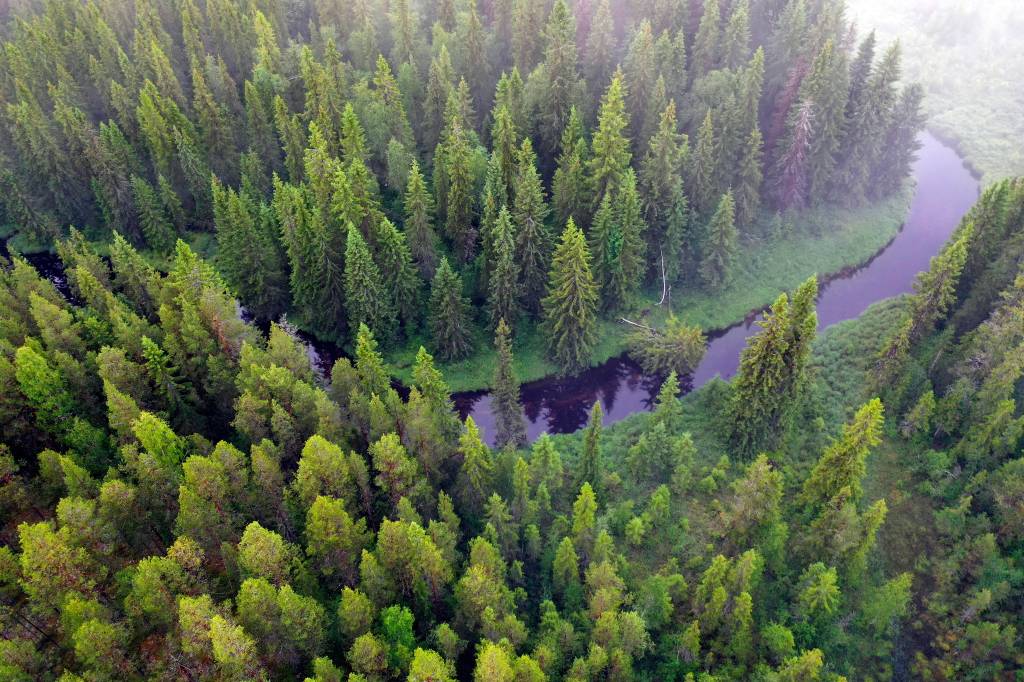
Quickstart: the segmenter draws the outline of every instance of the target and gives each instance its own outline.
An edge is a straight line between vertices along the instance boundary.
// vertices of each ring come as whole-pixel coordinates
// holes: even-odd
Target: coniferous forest
[[[860,317],[820,331],[816,307],[827,272],[773,298],[743,350],[735,377],[684,392],[708,345],[705,330],[673,312],[673,301],[721,296],[748,257],[838,228],[820,216],[854,215],[912,191],[926,91],[900,77],[900,48],[851,23],[842,0],[12,0],[0,7],[0,449],[0,680],[309,680],[314,682],[616,680],[1015,680],[1024,665],[1024,180],[990,184],[906,295],[878,303]],[[552,372],[567,377],[592,367],[607,324],[621,324],[631,359],[661,386],[648,411],[611,425],[596,401],[581,432],[528,439],[516,351],[539,346]],[[475,359],[488,373],[494,434],[459,416],[451,392],[452,372]],[[52,250],[62,276],[44,277],[24,255]],[[308,338],[336,344],[342,354],[327,368],[310,352]]]

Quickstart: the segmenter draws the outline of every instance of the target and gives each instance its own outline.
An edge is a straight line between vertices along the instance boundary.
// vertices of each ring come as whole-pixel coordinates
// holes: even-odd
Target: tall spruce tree
[[[520,386],[513,364],[511,330],[502,318],[498,320],[495,335],[495,346],[498,357],[498,363],[495,370],[491,399],[496,422],[495,446],[499,448],[507,446],[520,447],[526,443],[526,425],[520,400]]]
[[[617,221],[621,235],[621,246],[618,252],[618,266],[614,272],[614,277],[622,277],[621,283],[616,284],[615,288],[621,290],[626,296],[639,290],[645,278],[647,262],[645,258],[647,245],[645,241],[647,226],[642,215],[642,209],[634,171],[630,168],[625,174],[616,198]]]
[[[700,270],[705,285],[712,289],[720,288],[729,281],[737,247],[737,232],[735,224],[735,207],[731,190],[723,195],[708,227],[708,238],[703,254]]]
[[[379,269],[373,260],[365,241],[359,231],[350,226],[348,231],[345,259],[344,279],[345,283],[345,303],[350,329],[358,329],[360,325],[366,325],[380,342],[385,345],[395,337],[395,311],[392,304],[393,299],[385,290]]]
[[[544,124],[541,130],[548,154],[553,154],[568,120],[579,91],[578,62],[576,44],[576,21],[565,0],[555,0],[544,33],[546,44],[544,65],[548,81],[547,90],[543,112]]]
[[[587,482],[600,494],[602,479],[601,443],[603,420],[603,412],[601,404],[598,400],[591,408],[588,423],[583,438],[583,449],[580,462],[580,484]]]
[[[547,222],[549,211],[540,177],[536,167],[536,160],[530,140],[525,138],[518,153],[518,170],[512,214],[516,235],[516,256],[519,268],[523,307],[532,313],[540,312],[540,300],[544,297],[547,267],[550,261],[551,235]]]
[[[759,129],[755,127],[750,133],[740,162],[740,166],[737,172],[735,197],[736,201],[736,213],[737,223],[746,234],[757,216],[760,207],[761,197],[761,186],[763,182],[763,140]]]
[[[433,201],[418,163],[414,160],[409,174],[404,201],[404,226],[411,254],[420,272],[423,277],[432,277],[437,266],[437,238],[433,225]]]
[[[570,219],[555,251],[549,278],[548,294],[543,301],[544,323],[550,356],[559,364],[562,373],[569,373],[587,368],[595,341],[598,292],[591,273],[589,252],[582,232]]]
[[[590,187],[597,202],[610,190],[616,190],[630,163],[631,158],[630,141],[625,135],[630,123],[625,108],[625,90],[622,73],[616,72],[602,99],[598,121],[598,127],[593,136],[590,164]]]
[[[516,323],[519,310],[519,266],[516,259],[515,242],[511,218],[506,207],[502,207],[492,231],[494,248],[493,261],[489,268],[488,294],[489,312],[492,325],[496,327],[500,323]]]
[[[730,439],[737,453],[748,458],[773,447],[778,420],[784,407],[782,390],[787,379],[786,354],[788,348],[789,308],[788,296],[783,292],[775,301],[760,323],[761,331],[749,340],[741,355],[738,373],[734,381],[730,415],[731,427]]]
[[[430,334],[438,357],[445,361],[454,361],[466,357],[472,350],[469,301],[464,297],[462,280],[449,265],[447,258],[443,257],[432,282],[428,316]]]
[[[373,233],[376,246],[376,262],[381,273],[388,273],[389,292],[393,301],[393,308],[397,314],[407,334],[415,329],[421,316],[421,280],[413,262],[412,256],[405,235],[400,231],[386,218],[382,218],[376,222]]]
[[[588,223],[592,204],[589,191],[589,179],[587,173],[587,166],[589,159],[589,150],[582,121],[578,109],[574,106],[570,111],[569,118],[562,134],[560,152],[552,183],[552,202],[557,224],[562,224],[572,217],[584,224]]]
[[[693,206],[698,213],[705,216],[711,213],[718,197],[718,163],[719,153],[711,111],[709,108],[699,130],[695,149],[691,158],[689,186],[692,192]]]

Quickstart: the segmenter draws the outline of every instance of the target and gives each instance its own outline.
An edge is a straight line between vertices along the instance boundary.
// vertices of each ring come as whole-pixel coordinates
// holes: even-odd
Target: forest
[[[689,300],[729,309],[728,287],[750,260],[806,242],[808,251],[836,249],[846,219],[862,229],[908,197],[925,122],[925,88],[901,78],[901,47],[853,24],[842,0],[14,0],[0,8],[0,514],[0,680],[307,680],[312,682],[618,680],[693,681],[992,680],[1024,675],[1024,456],[1024,180],[991,182],[907,295],[877,303],[862,316],[820,331],[816,304],[830,272],[820,272],[772,299],[742,351],[736,376],[685,392],[707,349],[708,331],[675,311]],[[608,425],[599,400],[579,433],[527,438],[520,376],[574,375],[607,358],[601,344],[623,350],[661,387],[648,411]],[[490,389],[494,434],[456,411],[451,385]],[[30,260],[55,252],[61,277],[42,276]],[[330,368],[316,361],[309,339],[340,349]],[[855,266],[859,254],[829,255]]]

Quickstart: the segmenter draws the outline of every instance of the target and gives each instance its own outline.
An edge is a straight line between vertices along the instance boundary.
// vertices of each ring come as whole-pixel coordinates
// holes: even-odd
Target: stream
[[[922,146],[913,168],[916,189],[907,220],[893,240],[864,263],[837,273],[822,275],[817,308],[819,330],[859,315],[874,302],[911,291],[916,274],[925,270],[979,196],[979,182],[955,151],[927,132],[921,135]],[[531,442],[543,433],[572,433],[586,424],[593,402],[600,400],[606,426],[637,412],[651,410],[662,378],[647,375],[624,354],[580,374],[563,378],[551,378],[522,384],[521,399]],[[759,309],[729,328],[709,331],[706,355],[691,376],[680,378],[685,392],[701,386],[716,376],[727,379],[735,375],[746,340],[758,331]],[[461,418],[472,416],[488,443],[494,444],[495,420],[488,391],[454,393],[453,399]],[[52,253],[29,254],[25,258],[70,301],[71,294],[60,260]],[[340,350],[332,344],[318,342],[305,334],[300,334],[318,371],[327,377]],[[0,243],[0,254],[8,256],[6,241]]]
[[[875,302],[911,291],[914,277],[929,266],[930,259],[938,253],[980,194],[979,182],[956,152],[927,131],[920,136],[922,145],[912,171],[916,187],[907,220],[893,240],[862,265],[822,276],[817,308],[819,331],[836,323],[857,317]],[[586,424],[593,402],[601,401],[605,425],[621,420],[631,414],[652,409],[662,378],[645,375],[636,363],[623,354],[578,375],[561,379],[546,379],[523,384],[520,392],[531,442],[542,433],[572,433]],[[746,319],[726,329],[709,331],[706,355],[691,376],[680,378],[684,392],[700,387],[716,376],[729,380],[735,373],[747,339],[758,331],[762,310],[752,311]],[[487,441],[493,444],[495,420],[488,391],[454,394],[453,398],[461,417],[472,416]]]

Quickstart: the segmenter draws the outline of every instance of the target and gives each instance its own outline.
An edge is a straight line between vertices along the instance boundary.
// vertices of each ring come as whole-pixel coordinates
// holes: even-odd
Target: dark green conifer
[[[544,313],[544,326],[548,340],[549,354],[560,366],[562,373],[571,373],[585,368],[589,365],[591,352],[596,341],[596,316],[598,301],[598,291],[591,274],[589,253],[583,234],[570,219],[555,251],[549,277],[548,294],[542,302]]]
[[[444,256],[433,279],[429,307],[429,331],[438,357],[447,362],[458,360],[467,356],[472,350],[469,303],[463,294],[463,286],[461,278],[453,270]]]

